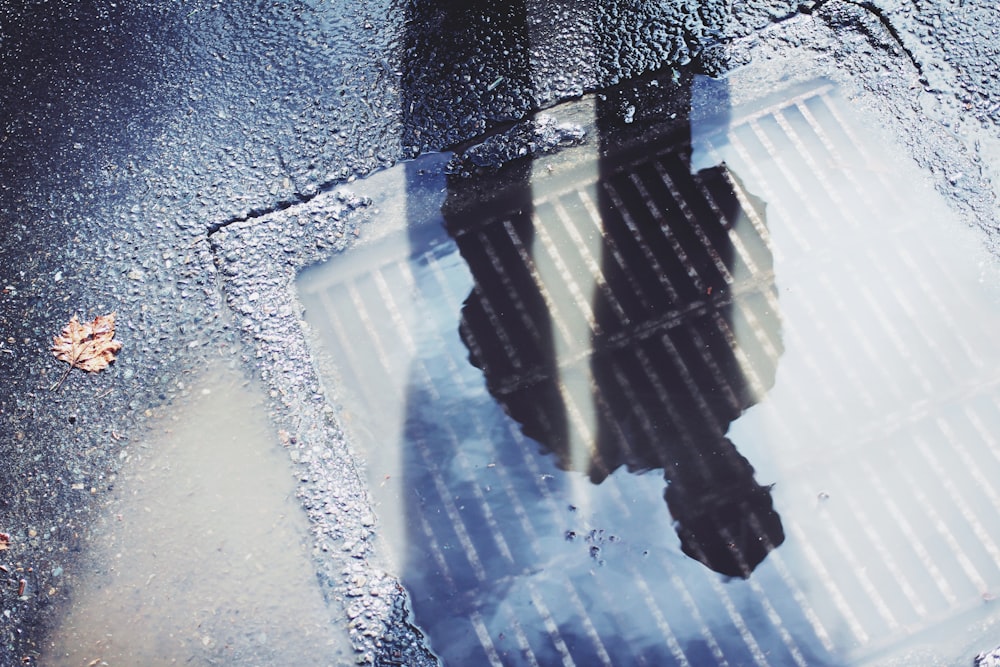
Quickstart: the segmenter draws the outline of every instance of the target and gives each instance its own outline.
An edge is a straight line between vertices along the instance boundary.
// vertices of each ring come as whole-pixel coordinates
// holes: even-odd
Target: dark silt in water
[[[902,151],[862,130],[842,98],[824,82],[790,91],[775,102],[713,116],[690,116],[691,98],[716,89],[705,79],[682,76],[659,82],[660,98],[589,98],[553,113],[590,119],[585,144],[470,178],[442,175],[433,159],[398,168],[368,181],[391,232],[301,276],[299,289],[329,383],[339,395],[345,427],[366,458],[382,532],[413,600],[415,618],[447,665],[837,665],[883,660],[902,644],[934,663],[972,659],[962,632],[943,640],[933,627],[987,627],[996,621],[990,601],[1000,588],[1000,441],[996,437],[1000,391],[998,269]]]
[[[127,474],[116,485],[103,525],[88,538],[90,546],[81,554],[82,572],[70,578],[70,605],[60,624],[49,637],[40,665],[76,667],[87,665],[342,665],[354,660],[345,626],[332,620],[317,583],[310,547],[308,522],[294,496],[295,484],[288,461],[264,413],[262,397],[239,374],[220,363],[188,383],[189,397],[159,416],[145,439],[123,443],[122,456]]]

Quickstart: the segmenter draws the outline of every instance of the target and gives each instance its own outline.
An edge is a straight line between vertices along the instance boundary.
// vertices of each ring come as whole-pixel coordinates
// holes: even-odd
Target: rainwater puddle
[[[940,627],[995,627],[994,597],[1000,592],[1000,371],[998,270],[903,152],[865,132],[838,91],[820,81],[753,108],[688,117],[690,99],[704,79],[661,83],[674,109],[640,108],[622,125],[616,99],[585,99],[565,114],[591,116],[587,144],[474,179],[443,176],[435,159],[405,165],[368,181],[385,221],[383,236],[301,276],[299,289],[328,384],[338,395],[346,428],[367,462],[382,531],[413,601],[415,618],[446,665],[853,665],[920,648],[921,664],[965,663],[996,638],[929,631]]]
[[[126,444],[124,451],[128,457],[99,539],[82,557],[87,566],[71,588],[71,604],[62,623],[49,638],[47,652],[39,664],[70,667],[89,665],[341,665],[353,660],[345,630],[336,628],[321,595],[310,555],[308,522],[294,496],[295,485],[287,461],[265,416],[262,398],[239,374],[220,363],[189,384],[190,396],[161,413],[146,439]]]

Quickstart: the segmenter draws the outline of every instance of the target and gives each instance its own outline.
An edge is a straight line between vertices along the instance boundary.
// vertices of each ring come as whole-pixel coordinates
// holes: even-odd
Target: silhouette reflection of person
[[[596,485],[622,466],[631,471],[662,469],[668,484],[664,494],[684,553],[727,576],[746,577],[784,538],[781,522],[773,507],[769,487],[756,483],[753,467],[726,436],[730,424],[772,387],[782,346],[763,203],[746,193],[736,175],[723,165],[691,173],[690,103],[692,75],[671,73],[657,79],[657,85],[611,91],[597,98],[596,117],[600,158],[596,184],[579,186],[581,193],[555,198],[540,191],[530,158],[513,163],[494,173],[451,178],[443,213],[447,225],[471,271],[475,285],[462,308],[460,332],[471,363],[482,370],[490,393],[513,419],[566,469],[582,472]],[[501,194],[483,203],[485,191]]]

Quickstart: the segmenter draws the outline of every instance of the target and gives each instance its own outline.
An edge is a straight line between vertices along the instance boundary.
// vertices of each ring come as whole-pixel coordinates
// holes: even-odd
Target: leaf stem
[[[74,366],[71,364],[66,370],[65,372],[59,380],[59,381],[50,387],[50,391],[56,391],[62,384],[68,376]]]

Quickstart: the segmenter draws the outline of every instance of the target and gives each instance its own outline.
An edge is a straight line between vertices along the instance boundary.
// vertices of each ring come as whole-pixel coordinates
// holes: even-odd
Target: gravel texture
[[[348,248],[378,223],[377,203],[351,195],[344,183],[421,153],[461,146],[474,166],[580,139],[576,130],[531,114],[556,102],[675,63],[715,72],[753,60],[772,79],[794,53],[803,77],[824,70],[832,76],[856,75],[866,91],[856,101],[886,118],[885,132],[903,140],[966,219],[996,233],[996,194],[989,186],[991,137],[996,137],[1000,96],[997,50],[1000,17],[988,0],[761,2],[595,2],[590,9],[568,2],[526,3],[527,21],[511,10],[489,22],[470,4],[467,16],[442,15],[421,2],[319,3],[134,3],[0,0],[0,282],[0,473],[0,531],[10,536],[0,556],[0,665],[35,664],[46,628],[72,597],[73,578],[101,496],[114,489],[122,447],[142,429],[148,413],[184,392],[184,379],[211,356],[234,355],[264,382],[299,485],[299,497],[313,524],[317,568],[329,602],[342,605],[352,624],[359,661],[369,664],[434,664],[417,630],[406,622],[406,597],[380,558],[366,487],[327,394],[316,377],[291,284],[298,269]],[[112,368],[97,375],[72,372],[55,392],[51,388],[63,371],[47,348],[72,314],[91,317],[115,310],[122,352]]]

